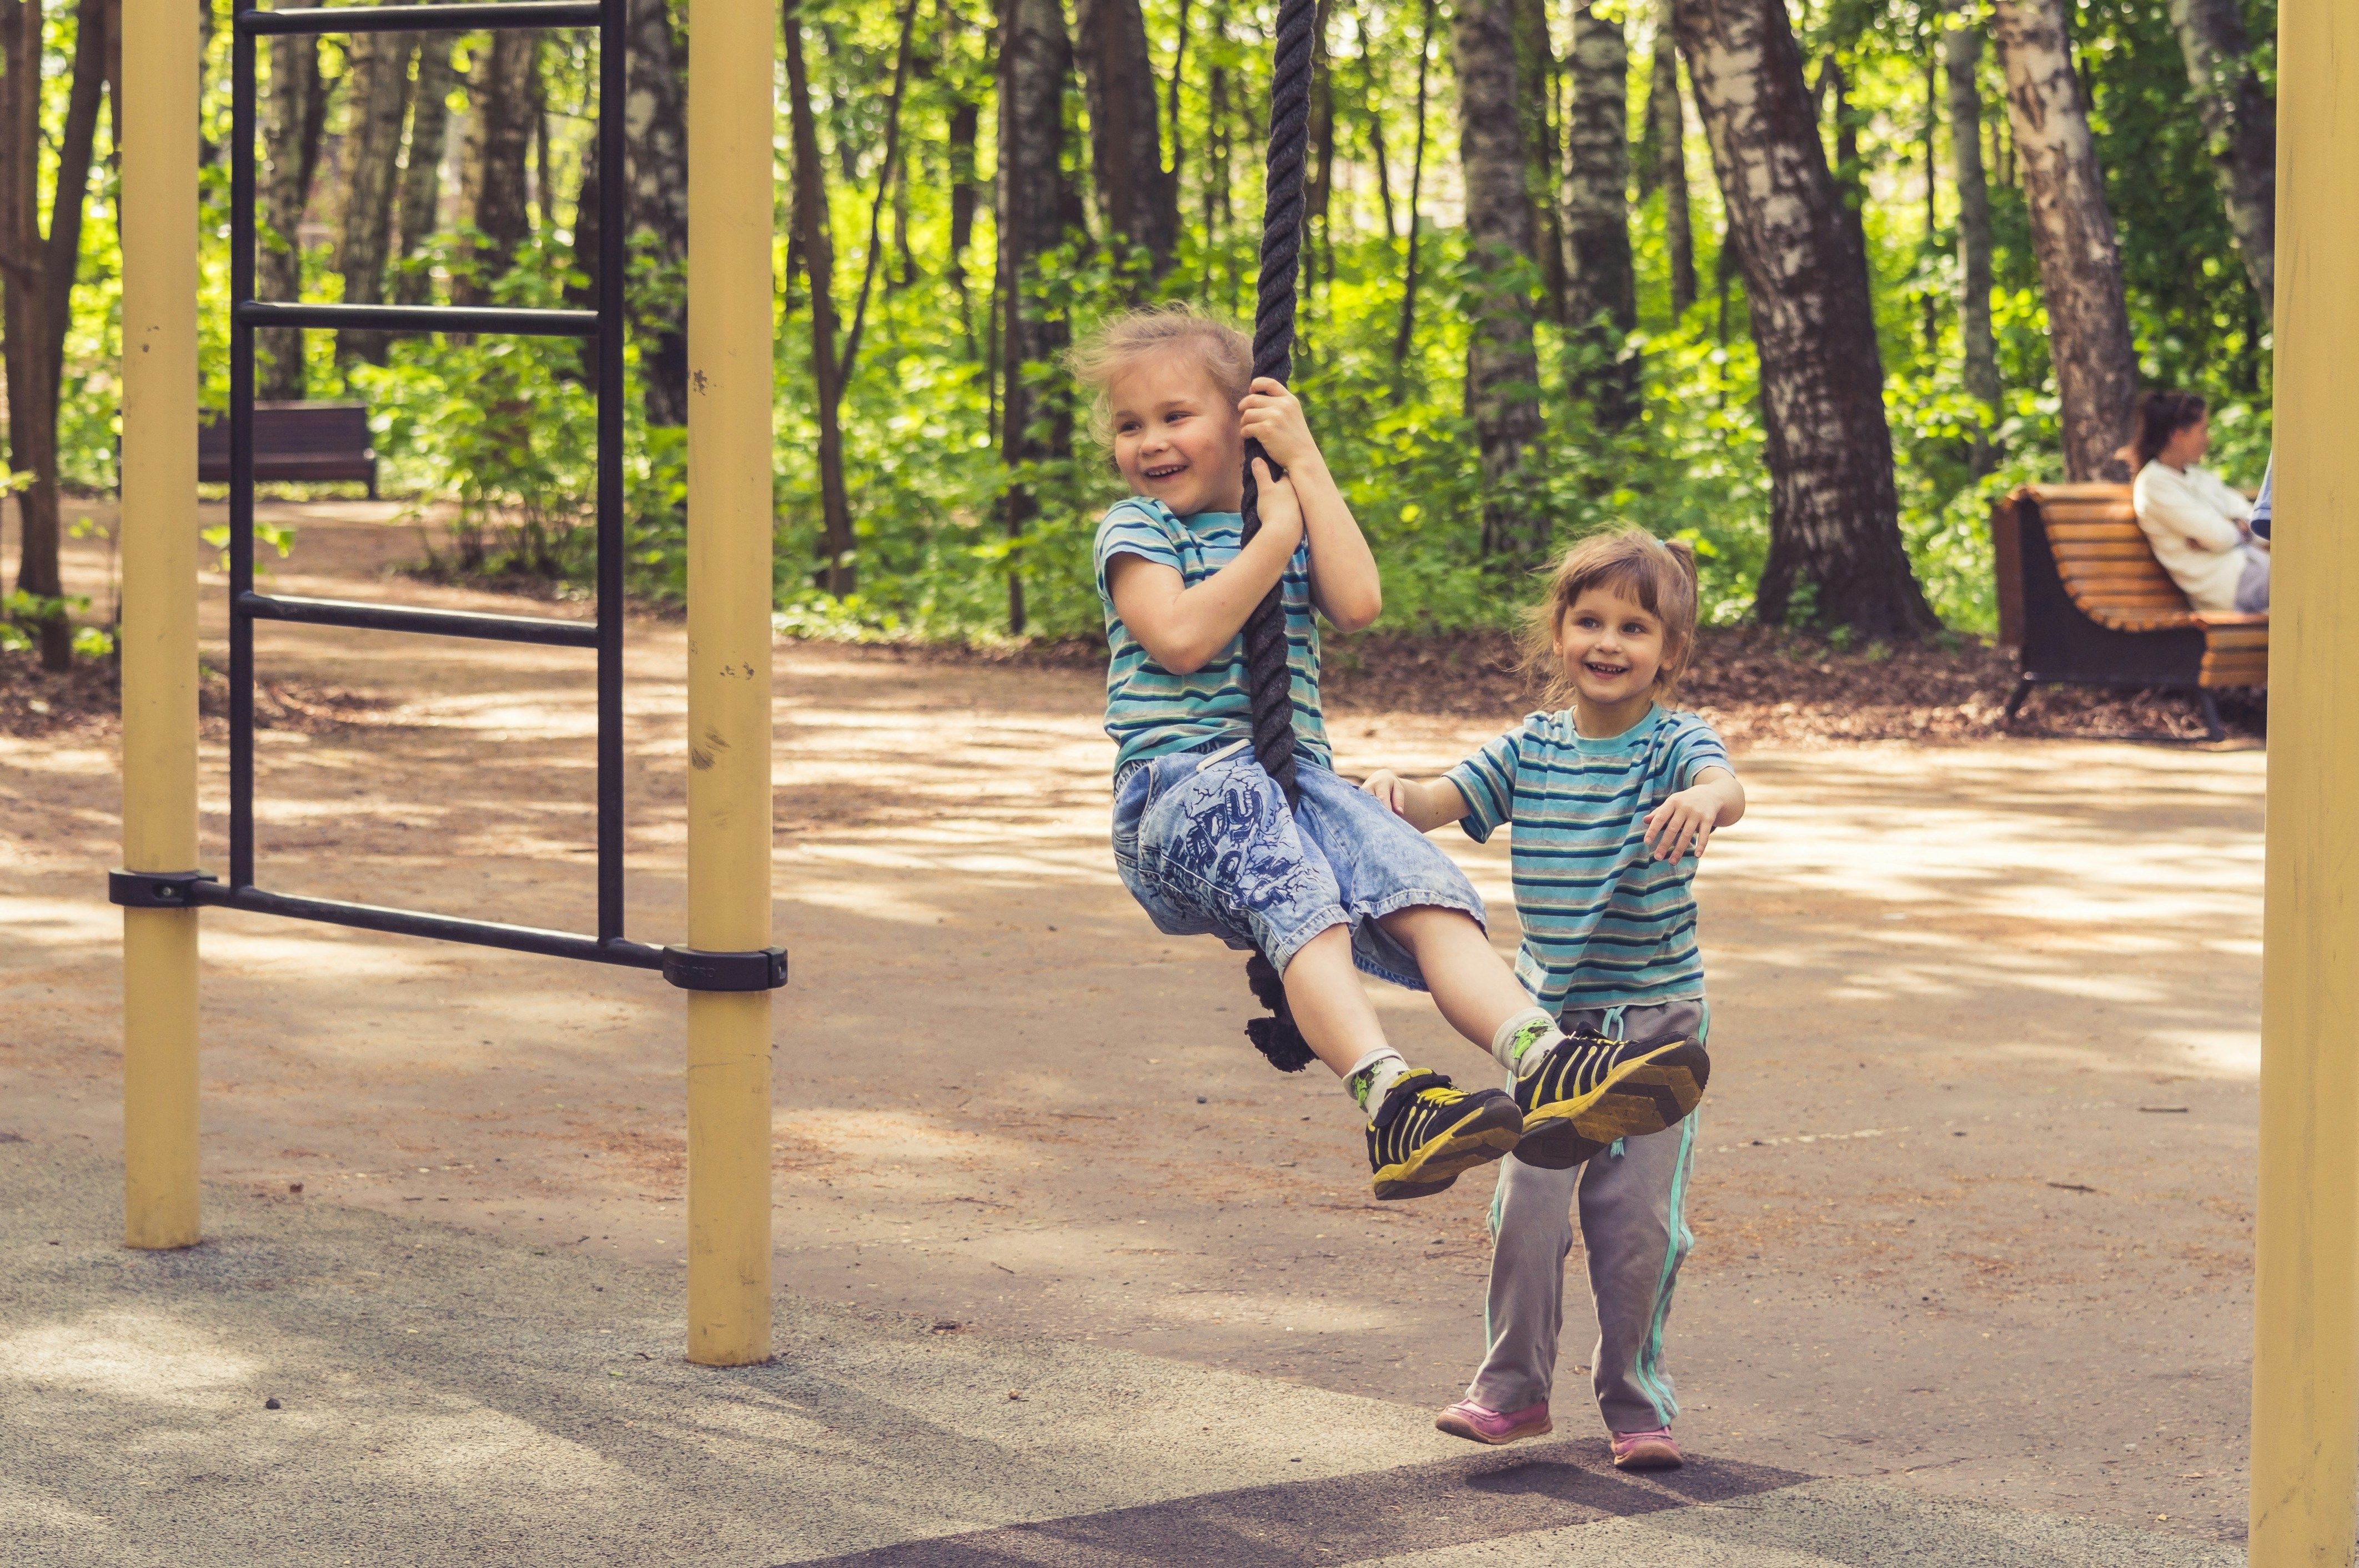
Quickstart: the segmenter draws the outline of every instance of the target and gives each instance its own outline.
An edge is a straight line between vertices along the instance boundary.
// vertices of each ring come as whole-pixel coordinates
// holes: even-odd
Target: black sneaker
[[[1497,1089],[1459,1090],[1447,1076],[1428,1071],[1412,1071],[1394,1083],[1369,1124],[1367,1140],[1375,1195],[1379,1200],[1415,1198],[1445,1190],[1466,1170],[1498,1160],[1516,1147],[1523,1118],[1513,1099]]]
[[[1710,1061],[1701,1044],[1683,1037],[1643,1043],[1614,1040],[1582,1028],[1550,1048],[1533,1070],[1517,1077],[1513,1095],[1524,1116],[1524,1133],[1516,1153],[1526,1163],[1543,1169],[1567,1169],[1584,1162],[1616,1139],[1648,1135],[1676,1125],[1693,1110],[1706,1091]]]

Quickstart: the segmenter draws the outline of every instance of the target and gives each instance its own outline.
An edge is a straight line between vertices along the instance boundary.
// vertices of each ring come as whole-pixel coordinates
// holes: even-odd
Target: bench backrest
[[[366,405],[353,403],[303,402],[256,403],[254,414],[254,445],[256,468],[347,468],[366,463],[374,454]],[[201,469],[226,473],[230,426],[224,415],[212,414],[200,424],[199,451]]]
[[[2092,620],[2110,628],[2127,631],[2162,630],[2194,624],[2190,602],[2158,561],[2136,519],[2128,485],[2085,484],[2026,486],[2011,497],[2014,506],[2035,511],[2059,578],[2072,604]],[[2023,637],[2022,565],[2015,539],[2001,539],[2000,601],[2003,642],[2020,647]]]

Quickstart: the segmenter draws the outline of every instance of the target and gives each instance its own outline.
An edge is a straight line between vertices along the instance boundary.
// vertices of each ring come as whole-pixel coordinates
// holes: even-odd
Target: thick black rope
[[[1297,276],[1305,207],[1304,180],[1317,0],[1281,0],[1277,16],[1266,175],[1266,200],[1254,340],[1254,375],[1285,383],[1291,377]],[[1243,630],[1251,708],[1254,756],[1281,789],[1290,810],[1299,803],[1285,611],[1281,585],[1273,585],[1249,616]],[[1248,979],[1257,997],[1276,1016],[1249,1022],[1246,1031],[1255,1045],[1282,1072],[1301,1071],[1314,1058],[1290,1017],[1276,966],[1258,953],[1248,964]],[[1257,441],[1246,443],[1242,508],[1242,542],[1251,542],[1260,528],[1254,460],[1267,457]]]

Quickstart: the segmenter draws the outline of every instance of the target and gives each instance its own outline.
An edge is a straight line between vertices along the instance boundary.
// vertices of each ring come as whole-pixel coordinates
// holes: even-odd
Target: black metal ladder
[[[785,952],[713,953],[631,942],[625,933],[623,688],[625,140],[626,0],[506,0],[494,4],[367,5],[239,10],[234,23],[229,542],[230,585],[229,876],[225,883],[203,873],[112,875],[110,895],[115,904],[152,908],[212,906],[663,972],[673,984],[694,990],[759,991],[786,984]],[[255,885],[253,626],[260,620],[596,649],[598,924],[595,936],[269,891]],[[259,593],[254,586],[254,475],[255,332],[280,328],[568,336],[595,344],[597,551],[595,615],[591,623]],[[595,310],[299,303],[255,299],[256,40],[268,35],[585,27],[598,28],[599,272]]]

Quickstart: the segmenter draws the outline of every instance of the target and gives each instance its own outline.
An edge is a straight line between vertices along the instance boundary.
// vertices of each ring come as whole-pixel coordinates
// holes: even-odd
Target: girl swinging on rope
[[[1363,1112],[1375,1196],[1395,1200],[1442,1191],[1465,1171],[1509,1154],[1541,1169],[1569,1169],[1603,1143],[1658,1131],[1683,1119],[1701,1096],[1709,1067],[1700,1042],[1660,1037],[1643,1045],[1560,1029],[1488,944],[1482,898],[1440,849],[1382,802],[1333,774],[1320,700],[1317,612],[1347,635],[1373,624],[1382,604],[1377,565],[1292,396],[1278,380],[1252,377],[1252,346],[1243,333],[1185,308],[1131,311],[1075,350],[1071,365],[1094,393],[1093,425],[1134,494],[1106,512],[1093,550],[1111,654],[1106,728],[1118,746],[1112,844],[1124,883],[1164,933],[1213,935],[1267,959],[1307,1050],[1336,1073]],[[1512,1073],[1512,1091],[1457,1088],[1443,1073],[1411,1067],[1387,1040],[1354,969],[1430,994],[1447,1021]],[[1296,807],[1255,756],[1242,628],[1273,586],[1283,603],[1299,799]],[[1260,528],[1242,547],[1245,441],[1252,438],[1283,473],[1256,458]]]

